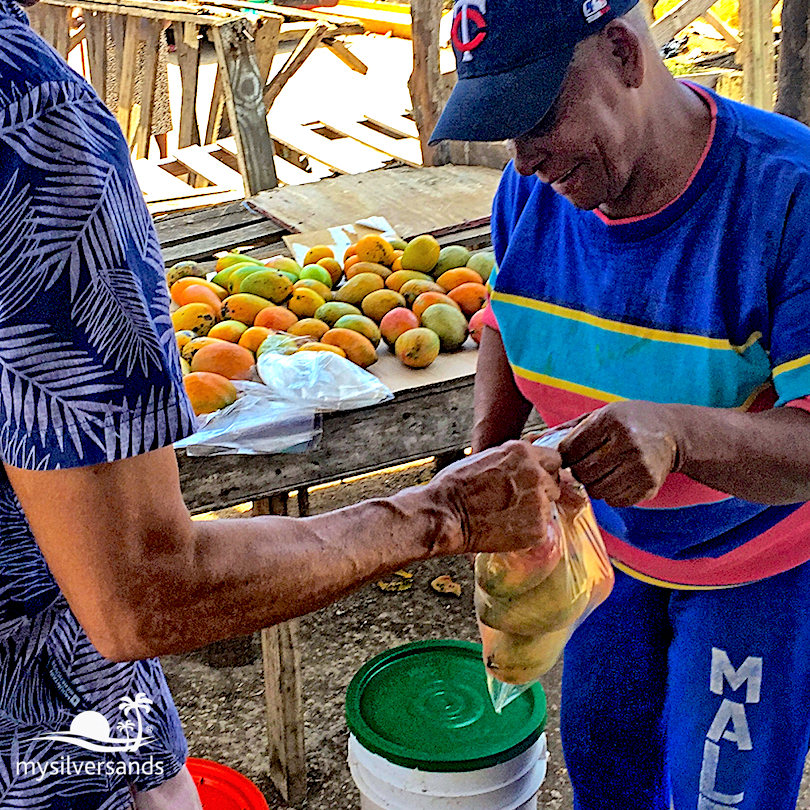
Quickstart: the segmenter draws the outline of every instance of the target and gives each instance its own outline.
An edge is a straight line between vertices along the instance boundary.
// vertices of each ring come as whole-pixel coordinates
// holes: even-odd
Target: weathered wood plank
[[[385,217],[398,233],[405,238],[431,231],[489,217],[492,201],[502,173],[496,170],[477,166],[447,166],[438,167],[403,167],[325,179],[314,185],[291,186],[259,194],[247,201],[248,205],[270,217],[291,232],[305,232],[348,223],[376,214]]]
[[[700,16],[713,5],[714,0],[684,0],[660,18],[652,25],[651,30],[656,46],[661,47],[669,41],[680,31]]]
[[[88,57],[88,63],[91,83],[101,99],[106,99],[107,74],[106,67],[106,33],[108,22],[108,15],[104,13],[94,13],[84,10]]]
[[[250,37],[249,22],[240,19],[224,23],[211,29],[218,58],[219,69],[223,76],[222,84],[229,116],[233,127],[237,145],[239,166],[248,194],[254,194],[261,190],[276,187],[278,183],[275,173],[272,142],[267,127],[266,113],[262,100],[259,72],[256,56]]]
[[[351,51],[342,41],[331,36],[324,38],[323,44],[351,69],[364,75],[368,73],[368,66]]]
[[[304,730],[300,667],[299,620],[292,620],[261,631],[263,669],[264,677],[270,777],[286,802],[294,806],[299,805],[306,798],[306,765],[304,745]]]
[[[303,23],[283,23],[280,32],[280,42],[288,42],[300,40],[311,28]],[[362,24],[358,22],[350,22],[345,21],[335,24],[330,24],[329,33],[330,38],[339,36],[358,35],[362,35],[365,30]]]
[[[158,60],[158,53],[160,45],[160,39],[163,35],[163,25],[160,20],[143,18],[140,21],[140,37],[145,43],[143,79],[141,90],[140,112],[137,129],[135,133],[135,149],[137,158],[148,158],[148,151],[151,135],[154,101],[154,92],[157,80]]]
[[[419,141],[413,138],[392,138],[363,125],[351,118],[344,116],[338,117],[330,113],[322,122],[335,131],[343,135],[386,154],[412,167],[417,167],[421,166],[422,153]]]
[[[116,117],[129,144],[132,145],[132,138],[131,125],[136,82],[137,78],[137,62],[138,48],[140,41],[140,19],[136,17],[123,17],[123,49],[116,52],[120,55],[120,77],[118,85],[118,106],[116,111]]]
[[[775,51],[772,25],[770,0],[749,0],[740,4],[740,23],[742,42],[736,57],[743,63],[743,98],[746,103],[764,110],[772,110],[774,102],[775,80]]]
[[[329,29],[328,25],[318,22],[313,25],[310,30],[297,45],[280,70],[264,88],[263,99],[265,107],[269,110],[278,95],[289,80],[303,64],[310,54],[314,51]]]
[[[187,167],[191,172],[202,176],[214,186],[218,186],[222,190],[237,190],[244,194],[244,184],[240,173],[230,168],[210,154],[211,147],[192,145],[177,150],[174,154],[175,158],[183,165]]]
[[[181,101],[178,132],[178,147],[183,147],[200,144],[200,134],[197,120],[196,105],[200,57],[199,26],[188,22],[175,22],[173,26],[177,60],[181,75]]]
[[[450,160],[449,147],[445,142],[431,147],[428,142],[446,101],[439,63],[439,28],[442,12],[442,5],[434,0],[411,0],[413,56],[413,68],[408,85],[422,149],[422,162],[427,166],[443,165]]]
[[[473,404],[472,398],[473,378],[467,377],[424,388],[403,391],[390,401],[374,407],[341,413],[324,415],[322,440],[317,450],[303,454],[281,454],[250,456],[219,456],[215,458],[190,458],[178,450],[181,486],[187,506],[193,511],[207,511],[282,492],[376,470],[388,466],[467,447],[472,426]]]

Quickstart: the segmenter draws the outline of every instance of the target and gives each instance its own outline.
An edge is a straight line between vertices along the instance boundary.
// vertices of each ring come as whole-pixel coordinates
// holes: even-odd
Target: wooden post
[[[135,133],[136,158],[147,158],[151,135],[155,88],[158,68],[158,53],[160,45],[160,39],[163,35],[163,22],[159,19],[141,18],[139,37],[145,42],[144,57],[144,66],[141,90],[140,112],[137,129]]]
[[[428,140],[441,113],[446,99],[439,63],[439,25],[441,18],[442,4],[433,0],[411,0],[413,56],[413,68],[408,85],[420,138],[423,164],[428,166],[443,165],[449,161],[449,146],[444,143],[429,147]]]
[[[222,84],[226,105],[237,145],[237,159],[248,197],[264,189],[276,187],[278,183],[275,171],[273,146],[268,129],[257,60],[247,20],[240,18],[224,22],[211,28],[211,33],[217,53],[219,70],[223,77]]]
[[[85,25],[90,81],[100,98],[106,100],[107,77],[106,62],[106,37],[107,27],[109,23],[108,14],[100,12],[91,12],[85,9]]]
[[[306,799],[306,768],[300,670],[299,620],[292,620],[261,631],[270,770],[270,777],[286,802],[294,806],[300,805]],[[253,501],[253,515],[286,514],[286,494]]]
[[[748,104],[766,110],[773,110],[775,83],[775,52],[771,14],[772,5],[770,0],[742,0],[740,8],[741,45],[737,55],[743,65],[743,100]]]
[[[188,22],[175,22],[173,26],[176,54],[181,76],[182,91],[178,133],[178,147],[182,148],[187,146],[200,144],[200,135],[196,117],[196,103],[200,54],[199,41],[199,26]]]
[[[810,126],[810,60],[807,55],[810,48],[810,0],[783,0],[781,19],[782,34],[779,58],[779,67],[776,111]]]

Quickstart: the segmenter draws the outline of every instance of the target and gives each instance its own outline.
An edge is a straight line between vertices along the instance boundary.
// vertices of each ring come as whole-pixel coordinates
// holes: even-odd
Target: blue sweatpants
[[[742,587],[710,591],[675,591],[649,585],[617,572],[614,592],[575,632],[565,649],[561,727],[564,755],[573,785],[575,810],[692,810],[794,810],[810,737],[810,563],[780,575]]]

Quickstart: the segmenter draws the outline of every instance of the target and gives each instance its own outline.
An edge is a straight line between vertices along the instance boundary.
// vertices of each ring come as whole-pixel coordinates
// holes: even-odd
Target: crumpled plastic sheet
[[[278,400],[261,382],[233,381],[240,395],[234,403],[218,411],[198,417],[198,430],[194,434],[175,443],[175,447],[185,449],[188,456],[205,456],[229,454],[267,454],[285,452],[305,452],[315,447],[322,434],[321,415],[313,408]]]
[[[258,375],[276,399],[321,411],[344,411],[374,405],[393,398],[393,393],[374,375],[339,355],[329,352],[298,352],[289,356],[269,352],[261,355],[257,362]]]

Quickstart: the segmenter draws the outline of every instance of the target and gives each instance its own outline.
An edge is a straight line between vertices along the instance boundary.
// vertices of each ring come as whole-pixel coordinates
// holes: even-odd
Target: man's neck
[[[600,211],[612,220],[648,215],[659,211],[682,194],[703,157],[711,130],[712,114],[705,100],[686,85],[675,81],[666,76],[661,92],[654,95],[657,99],[644,131],[644,147],[640,152],[639,160],[622,195],[610,203],[600,206]]]

